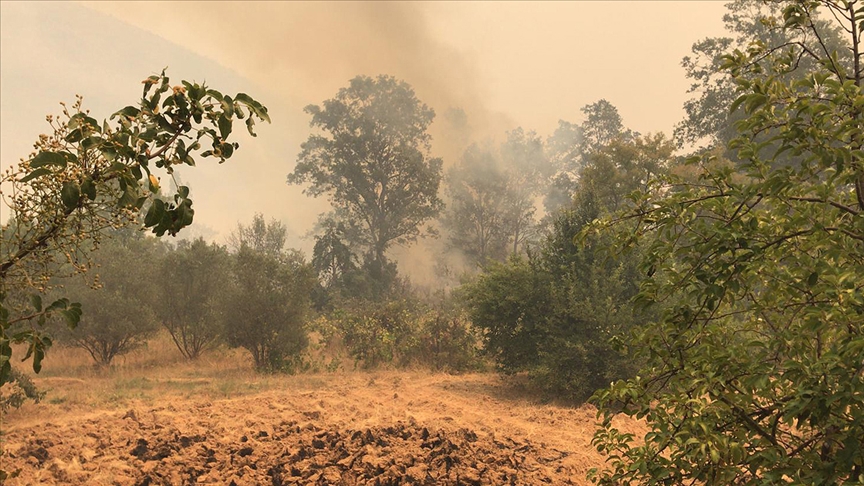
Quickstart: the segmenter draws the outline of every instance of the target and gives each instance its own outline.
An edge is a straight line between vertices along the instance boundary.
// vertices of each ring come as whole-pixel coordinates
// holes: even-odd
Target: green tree
[[[406,83],[389,76],[369,77],[359,76],[351,80],[348,87],[340,89],[335,98],[325,101],[322,106],[311,105],[305,108],[312,117],[311,126],[321,129],[322,134],[312,134],[302,146],[294,172],[287,177],[290,184],[311,183],[304,193],[317,197],[325,193],[337,211],[332,217],[358,222],[363,230],[359,241],[351,242],[353,247],[362,246],[372,275],[379,279],[385,278],[387,264],[386,251],[393,243],[402,244],[413,242],[420,234],[423,223],[438,214],[443,204],[437,195],[441,177],[442,160],[429,157],[430,137],[426,131],[434,116],[434,111],[417,99],[412,88]]]
[[[738,135],[734,124],[745,116],[743,110],[729,110],[737,96],[737,87],[733,77],[727,69],[723,69],[723,55],[735,49],[746,51],[751,45],[775,47],[796,44],[815,52],[822,49],[819,42],[823,42],[831,50],[837,50],[838,58],[848,65],[851,61],[847,50],[842,45],[842,33],[838,26],[819,18],[814,18],[814,27],[820,31],[818,36],[813,34],[812,30],[795,30],[785,29],[782,17],[783,2],[756,0],[734,0],[726,5],[727,11],[723,18],[724,26],[730,37],[705,38],[693,44],[691,56],[687,56],[681,61],[687,76],[693,82],[687,92],[693,96],[684,105],[686,117],[675,129],[675,137],[679,145],[689,144],[704,148],[724,147]],[[773,75],[790,78],[801,78],[816,67],[817,61],[810,56],[796,58],[797,68]],[[726,156],[734,157],[734,151]]]
[[[274,256],[279,255],[283,252],[286,241],[287,229],[282,223],[272,219],[268,224],[260,213],[256,213],[253,218],[252,222],[248,226],[238,223],[237,228],[228,237],[229,245],[235,252],[239,251],[242,247],[247,247],[254,251]]]
[[[231,98],[200,84],[185,82],[173,87],[164,73],[145,78],[143,94],[138,106],[127,106],[101,123],[82,110],[80,99],[59,117],[49,117],[53,133],[40,138],[33,153],[12,170],[0,176],[5,216],[9,218],[3,226],[0,248],[0,382],[9,374],[13,343],[27,343],[35,372],[40,370],[42,357],[52,341],[40,328],[51,314],[62,314],[73,327],[81,316],[81,307],[61,298],[44,307],[40,294],[48,290],[50,279],[62,262],[77,272],[86,271],[88,257],[103,228],[122,226],[135,217],[141,208],[148,207],[143,225],[158,235],[174,234],[191,223],[194,214],[188,188],[181,185],[170,197],[155,197],[159,190],[158,172],[171,174],[176,165],[194,165],[196,156],[216,158],[220,163],[231,157],[239,144],[228,141],[235,121],[244,118],[251,134],[256,119],[270,122],[266,108],[242,92]],[[5,300],[12,293],[31,295],[30,309],[8,305]],[[9,335],[12,325],[25,326],[25,330]]]
[[[560,120],[558,129],[547,140],[547,144],[552,174],[545,196],[544,203],[547,213],[551,214],[560,209],[569,207],[579,184],[580,173],[588,163],[588,159],[595,153],[604,149],[615,141],[624,142],[630,141],[637,135],[623,125],[623,120],[616,107],[603,98],[594,103],[584,106],[581,111],[586,119],[579,125]]]
[[[275,221],[265,226],[263,216],[256,214],[255,221],[250,227],[239,226],[232,239],[242,242],[240,248],[233,254],[231,267],[232,279],[224,284],[227,288],[221,307],[224,337],[229,345],[245,348],[251,354],[256,369],[262,371],[293,371],[299,363],[299,356],[308,343],[305,325],[315,281],[314,271],[304,260],[300,252],[284,250],[284,225]],[[254,238],[245,241],[242,235],[250,229],[265,231]],[[256,247],[247,243],[257,241],[262,242],[278,242],[273,246],[267,245]]]
[[[158,330],[158,322],[152,310],[153,303],[157,302],[157,283],[158,262],[163,256],[164,248],[159,241],[130,229],[112,232],[92,258],[98,269],[93,282],[89,283],[82,278],[74,278],[66,283],[64,291],[70,298],[81,303],[87,310],[74,330],[66,330],[65,334],[69,344],[86,350],[98,366],[110,366],[114,359],[140,347]]]
[[[507,177],[508,190],[506,194],[507,208],[506,221],[508,225],[513,254],[519,254],[520,248],[524,249],[537,240],[538,230],[535,217],[537,208],[536,199],[545,192],[548,180],[551,175],[551,167],[541,138],[533,131],[526,132],[521,127],[507,133],[507,137],[500,149],[501,163]]]
[[[631,357],[610,342],[650,318],[650,314],[635,310],[628,301],[637,291],[636,258],[632,255],[607,255],[605,251],[613,242],[608,236],[591,236],[577,246],[573,241],[587,225],[599,217],[625,205],[625,196],[645,183],[651,175],[665,170],[671,160],[672,144],[661,135],[635,138],[628,141],[620,138],[610,141],[607,147],[593,154],[581,171],[573,203],[554,215],[551,230],[543,242],[526,258],[515,258],[504,264],[493,265],[462,289],[469,314],[475,325],[484,330],[485,348],[504,373],[527,371],[533,382],[551,393],[583,400],[612,380],[631,376],[634,369]]]
[[[218,314],[218,301],[223,297],[225,282],[230,280],[230,264],[228,252],[225,248],[215,244],[208,245],[201,237],[191,242],[181,241],[176,249],[165,255],[162,260],[156,299],[152,304],[155,314],[170,334],[177,348],[186,359],[194,360],[209,346],[215,343],[220,336],[221,324]]]
[[[731,109],[740,106],[745,112],[730,148],[737,151],[738,165],[719,160],[712,154],[693,160],[699,171],[697,180],[671,175],[652,184],[654,191],[637,199],[638,209],[629,213],[648,246],[641,268],[647,273],[636,300],[645,305],[666,307],[661,320],[638,331],[636,343],[646,363],[636,378],[618,382],[595,397],[604,411],[604,427],[595,434],[594,445],[611,456],[606,469],[595,476],[600,484],[859,484],[864,482],[864,321],[860,318],[864,303],[860,277],[864,272],[864,150],[861,33],[864,29],[864,6],[854,1],[779,1],[780,23],[792,36],[816,36],[816,49],[805,43],[755,44],[746,52],[737,49],[725,55],[723,64],[740,89]],[[836,21],[845,34],[853,62],[848,66],[831,47],[817,15],[820,11]],[[617,410],[645,420],[650,430],[639,444],[610,424]],[[797,77],[781,75],[800,65],[799,58],[811,58],[814,69]],[[797,158],[797,164],[776,164],[788,152]],[[632,240],[631,227],[621,239]]]

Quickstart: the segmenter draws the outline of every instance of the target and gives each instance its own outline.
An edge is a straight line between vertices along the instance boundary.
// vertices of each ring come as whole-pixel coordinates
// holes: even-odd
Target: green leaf
[[[114,120],[113,119],[118,116],[130,117],[131,118],[137,117],[140,112],[139,109],[132,106],[128,106],[111,115],[110,119]]]
[[[31,294],[30,297],[31,302],[31,306],[38,312],[42,312],[42,300],[40,295],[36,294]]]
[[[218,119],[218,126],[220,131],[221,139],[226,140],[232,131],[232,122],[228,117],[223,114]]]
[[[74,210],[78,205],[81,194],[79,184],[73,181],[70,181],[63,184],[61,191],[61,198],[67,210]]]
[[[815,286],[818,281],[819,274],[816,272],[812,272],[809,276],[807,280],[807,284],[810,288],[811,287]]]
[[[25,183],[42,176],[51,174],[52,173],[49,169],[42,167],[44,168],[39,168],[33,171],[18,181],[21,183]]]
[[[53,165],[61,167],[66,167],[67,163],[67,159],[63,154],[55,152],[50,152],[42,151],[33,158],[30,162],[30,168],[36,168],[48,165]]]
[[[258,137],[257,136],[253,129],[254,125],[254,118],[250,117],[246,119],[246,123],[247,129],[250,135],[254,137]]]
[[[159,199],[154,199],[145,217],[145,227],[152,227],[161,222],[163,217],[165,213],[165,205],[163,201]]]
[[[70,143],[76,143],[82,140],[85,135],[83,130],[79,128],[76,128],[65,137],[65,140]]]
[[[77,302],[70,304],[68,308],[60,311],[61,315],[65,318],[67,325],[70,329],[74,329],[78,324],[82,315],[82,311],[81,304]]]
[[[238,93],[235,98],[235,102],[236,101],[243,103],[257,116],[261,119],[269,123],[271,122],[267,109],[262,105],[244,93]]]
[[[91,177],[89,176],[85,176],[82,181],[81,186],[81,192],[86,195],[88,199],[92,201],[96,199],[96,187]]]

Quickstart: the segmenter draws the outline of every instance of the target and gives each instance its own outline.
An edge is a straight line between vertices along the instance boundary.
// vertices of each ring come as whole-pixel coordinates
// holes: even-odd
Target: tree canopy
[[[641,267],[645,277],[635,300],[645,306],[664,309],[661,320],[638,331],[635,343],[646,363],[635,378],[618,382],[595,397],[604,409],[604,426],[594,437],[595,446],[610,455],[608,468],[595,476],[600,484],[857,484],[864,481],[864,321],[860,318],[864,303],[860,277],[864,272],[864,150],[861,32],[864,28],[864,6],[854,1],[772,1],[774,15],[759,21],[787,30],[778,44],[756,41],[745,50],[726,51],[722,66],[738,88],[730,110],[743,109],[736,136],[729,145],[739,160],[733,164],[711,151],[691,159],[695,173],[656,178],[637,200],[638,208],[619,216],[620,242],[633,241],[632,225],[620,226],[621,221],[636,221],[638,239],[648,245]],[[610,423],[616,411],[645,420],[650,430],[640,445]],[[827,39],[838,27],[844,34],[849,64]],[[806,58],[812,66],[791,76],[785,74],[801,69]],[[824,17],[831,17],[833,27],[825,31]],[[803,36],[813,39],[814,43],[795,40]]]
[[[414,241],[421,233],[423,223],[438,214],[443,204],[437,195],[441,177],[442,161],[429,155],[430,137],[426,131],[434,116],[434,111],[418,100],[412,88],[406,83],[390,76],[374,77],[358,76],[351,80],[348,87],[340,89],[335,97],[324,102],[322,106],[310,105],[305,109],[312,117],[311,126],[322,130],[304,142],[294,172],[288,176],[288,182],[297,184],[310,183],[304,193],[317,197],[325,193],[336,210],[333,216],[337,220],[357,223],[362,230],[354,244],[365,247],[365,256],[380,275],[387,264],[386,251],[394,243],[402,244]]]

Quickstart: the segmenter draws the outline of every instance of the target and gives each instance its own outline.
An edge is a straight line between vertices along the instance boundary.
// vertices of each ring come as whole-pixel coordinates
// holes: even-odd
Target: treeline
[[[166,331],[184,359],[195,360],[214,346],[244,348],[252,365],[259,371],[292,373],[311,369],[324,370],[352,364],[366,368],[381,366],[428,366],[436,370],[463,371],[481,366],[477,352],[478,338],[461,310],[442,298],[423,298],[403,281],[383,299],[336,295],[317,279],[314,268],[299,251],[285,248],[286,227],[282,223],[256,215],[248,225],[239,224],[225,246],[198,239],[170,244],[129,227],[104,231],[99,249],[92,254],[93,277],[59,278],[52,282],[56,293],[82,304],[87,310],[73,329],[57,321],[52,332],[60,344],[84,349],[98,366],[110,366],[116,358],[144,346],[157,332]],[[311,355],[310,339],[321,357]]]
[[[59,342],[82,348],[101,366],[139,347],[161,329],[168,333],[183,357],[193,360],[210,347],[221,345],[244,348],[256,370],[291,372],[347,366],[422,366],[455,372],[483,368],[492,364],[506,374],[525,373],[546,394],[583,400],[612,380],[629,376],[637,366],[627,352],[609,341],[650,317],[633,310],[629,302],[637,290],[637,253],[619,254],[606,251],[614,243],[602,234],[575,241],[590,222],[627,206],[628,195],[674,165],[673,144],[662,135],[642,136],[625,127],[615,107],[603,100],[583,108],[583,124],[564,123],[547,139],[521,129],[510,130],[502,143],[472,144],[446,173],[433,161],[425,183],[409,180],[419,174],[383,174],[381,181],[409,178],[408,187],[436,189],[423,208],[412,190],[378,205],[387,186],[369,180],[376,170],[352,173],[358,179],[342,192],[357,191],[361,181],[380,192],[367,207],[353,203],[322,216],[311,259],[286,246],[286,226],[260,215],[233,230],[224,246],[202,240],[165,242],[128,227],[103,231],[99,250],[92,253],[93,276],[56,279],[61,294],[87,309],[74,329],[58,325]],[[423,234],[422,221],[434,223],[448,253],[430,258],[458,255],[465,263],[457,288],[420,289],[413,286],[386,252],[394,241],[405,243]],[[411,88],[390,78],[367,79],[367,89],[397,86],[410,100]],[[399,158],[392,156],[387,168],[397,173]],[[420,149],[404,159],[416,164]],[[356,144],[384,143],[371,137]]]

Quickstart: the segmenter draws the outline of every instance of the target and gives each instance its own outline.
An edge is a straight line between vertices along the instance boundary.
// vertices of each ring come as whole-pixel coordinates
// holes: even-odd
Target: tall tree
[[[382,278],[387,266],[386,252],[391,245],[413,242],[421,233],[421,224],[438,214],[443,204],[437,195],[441,177],[442,161],[429,155],[430,137],[426,131],[434,116],[434,111],[419,101],[408,84],[393,77],[381,75],[376,78],[359,76],[351,80],[348,87],[340,89],[335,98],[324,101],[323,106],[311,105],[304,110],[312,116],[311,126],[321,129],[322,134],[312,134],[302,147],[295,170],[287,177],[290,184],[310,183],[305,193],[316,197],[326,193],[333,206],[339,210],[333,217],[358,221],[363,229],[362,240],[354,243],[363,245],[373,273]]]
[[[795,30],[785,29],[782,17],[783,2],[758,0],[735,0],[726,4],[727,12],[723,18],[724,26],[729,36],[702,39],[692,45],[692,56],[686,56],[682,61],[686,76],[693,81],[688,91],[692,96],[684,105],[686,116],[675,128],[675,138],[679,145],[689,144],[698,148],[723,147],[738,135],[733,124],[744,117],[743,110],[729,110],[737,96],[737,86],[730,72],[723,67],[723,55],[735,49],[745,51],[751,46],[769,46],[800,45],[814,52],[822,49],[819,44],[823,41],[829,50],[837,50],[838,58],[848,65],[851,60],[848,51],[842,45],[842,34],[839,26],[821,18],[813,18],[814,26],[821,32],[818,37],[810,30]],[[816,61],[808,56],[796,58],[795,68],[782,72],[774,71],[774,75],[789,78],[801,78],[816,67]],[[726,155],[734,158],[734,151]]]
[[[268,224],[262,214],[256,212],[252,221],[248,226],[238,222],[236,229],[229,235],[228,240],[229,245],[234,252],[238,251],[243,247],[247,247],[257,252],[273,255],[278,255],[283,252],[286,241],[287,229],[284,224],[272,218]]]
[[[461,289],[474,324],[484,330],[485,348],[504,373],[526,371],[534,382],[551,392],[583,400],[613,379],[631,376],[634,363],[613,347],[609,340],[646,321],[649,314],[635,311],[629,300],[636,292],[636,258],[632,255],[609,255],[603,250],[613,243],[607,235],[586,237],[580,246],[574,242],[580,231],[597,218],[626,205],[626,195],[644,185],[650,178],[668,167],[674,146],[664,137],[660,135],[626,140],[619,137],[589,157],[579,176],[572,204],[552,215],[551,230],[527,259],[515,258],[503,263],[489,265],[482,274]]]
[[[510,236],[508,217],[508,200],[509,182],[507,174],[503,171],[497,158],[490,148],[474,144],[466,150],[459,164],[451,168],[447,173],[447,184],[448,206],[442,218],[443,225],[446,229],[449,245],[458,250],[477,265],[484,265],[489,260],[503,260],[508,252],[508,240]]]
[[[699,175],[694,179],[672,175],[651,185],[654,190],[637,198],[638,209],[624,216],[638,223],[637,233],[648,245],[642,267],[646,275],[636,300],[649,307],[666,306],[662,318],[635,334],[646,363],[637,378],[616,383],[596,397],[605,412],[603,428],[594,436],[595,446],[611,455],[607,469],[596,476],[600,484],[864,484],[864,327],[861,276],[864,272],[864,68],[861,64],[864,8],[860,1],[772,1],[778,7],[775,22],[788,31],[784,39],[812,36],[816,43],[753,44],[745,51],[736,49],[724,55],[724,66],[740,90],[731,107],[743,109],[737,136],[730,145],[739,160],[733,164],[711,153],[693,160]],[[638,444],[611,424],[612,417],[619,411],[644,419],[650,430]],[[845,34],[844,46],[853,62],[846,64],[828,40],[837,27]],[[813,66],[809,71],[787,77],[808,58]],[[796,164],[777,164],[787,153],[796,156]],[[633,241],[634,233],[629,226],[619,241]],[[825,30],[818,13],[837,24]]]
[[[537,198],[545,192],[551,172],[551,168],[542,139],[533,131],[525,131],[520,127],[507,133],[507,137],[500,149],[501,163],[508,180],[507,203],[507,221],[509,226],[512,254],[516,254],[530,242],[537,240],[538,233],[536,224]]]
[[[483,265],[490,259],[502,261],[508,254],[520,253],[527,242],[536,240],[536,199],[545,191],[551,168],[543,142],[534,132],[517,128],[507,133],[507,139],[497,147],[489,143],[482,145],[471,145],[464,153],[460,162],[447,172],[447,193],[450,200],[442,221],[448,232],[451,247],[456,248],[476,264]]]
[[[627,142],[637,135],[625,127],[617,108],[605,99],[600,99],[594,103],[584,106],[581,110],[585,118],[581,125],[561,120],[557,129],[547,140],[550,168],[553,173],[546,192],[544,203],[547,213],[551,214],[558,210],[569,207],[577,187],[580,172],[594,153],[602,150],[614,141]]]

